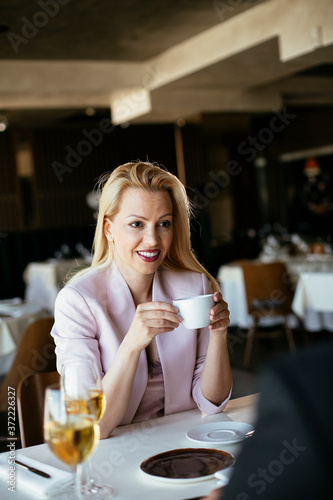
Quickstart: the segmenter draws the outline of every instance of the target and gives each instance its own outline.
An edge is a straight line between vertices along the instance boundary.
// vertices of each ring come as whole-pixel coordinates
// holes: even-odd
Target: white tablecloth
[[[14,357],[19,343],[24,333],[28,326],[38,319],[47,316],[47,312],[37,304],[32,304],[20,303],[22,304],[12,305],[6,310],[5,308],[0,309],[0,371],[0,375],[7,373]],[[5,316],[1,316],[5,312],[11,315]]]
[[[24,272],[23,277],[26,284],[25,295],[25,299],[28,303],[31,302],[36,303],[47,310],[50,314],[54,314],[54,305],[58,292],[64,285],[68,272],[73,268],[87,264],[84,259],[54,259],[44,262],[30,262]]]
[[[217,278],[221,286],[223,297],[228,304],[230,313],[230,326],[238,326],[241,328],[248,328],[251,323],[251,319],[248,313],[245,284],[242,268],[240,266],[232,265],[226,265],[220,267]]]
[[[315,331],[321,329],[325,329],[329,331],[333,331],[333,272],[319,272],[315,273],[302,273],[299,277],[292,305],[293,311],[304,320],[306,326],[309,331]]]
[[[156,454],[174,449],[202,447],[199,443],[189,441],[185,435],[188,430],[202,423],[233,420],[253,424],[256,416],[255,406],[257,397],[253,395],[229,401],[225,412],[203,418],[200,410],[192,410],[117,428],[111,438],[101,441],[92,459],[92,475],[97,481],[111,484],[118,491],[114,499],[129,500],[178,500],[191,498],[208,494],[217,484],[216,479],[184,484],[174,484],[170,482],[162,482],[147,476],[139,470],[139,466],[142,461]],[[53,456],[47,445],[41,445],[25,449],[20,452],[21,458],[25,455],[45,463],[67,470],[65,466]],[[0,499],[5,500],[12,499],[16,496],[7,490],[7,485],[4,480],[0,478]],[[240,444],[235,445],[226,445],[220,448],[237,456],[241,448]],[[32,499],[26,491],[22,492],[17,489],[16,498],[23,500]],[[58,500],[68,500],[68,495],[59,495]],[[16,472],[18,482],[20,471],[17,467]]]

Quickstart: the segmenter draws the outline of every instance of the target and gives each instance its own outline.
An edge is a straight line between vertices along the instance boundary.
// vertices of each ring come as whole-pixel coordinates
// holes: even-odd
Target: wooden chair
[[[268,337],[275,338],[285,334],[290,351],[295,351],[295,344],[292,332],[287,321],[288,315],[292,313],[291,306],[293,294],[285,265],[281,262],[267,263],[252,263],[248,261],[241,261],[240,264],[243,270],[245,285],[248,311],[252,318],[252,325],[248,331],[244,356],[243,361],[243,367],[248,367],[250,363],[254,339],[257,338]],[[271,331],[263,332],[258,330],[259,322],[261,318],[274,317],[283,317],[283,325],[278,325]]]
[[[44,406],[45,396],[45,391],[46,387],[59,382],[59,375],[57,371],[52,372],[38,373],[31,375],[20,381],[17,392],[17,408],[22,447],[33,446],[44,443],[43,432]]]
[[[34,373],[56,371],[56,360],[54,340],[50,334],[54,321],[53,317],[38,319],[27,328],[21,340],[11,367],[4,380],[0,389],[0,403],[2,412],[7,410],[7,389],[10,387],[16,390],[21,380]]]

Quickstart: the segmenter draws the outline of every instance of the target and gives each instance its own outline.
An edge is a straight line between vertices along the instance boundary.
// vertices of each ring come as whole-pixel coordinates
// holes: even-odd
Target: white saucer
[[[212,444],[219,444],[223,445],[228,444],[233,444],[239,442],[252,435],[254,431],[254,427],[249,424],[241,422],[215,422],[213,423],[202,424],[191,429],[186,434],[188,439],[199,443]]]

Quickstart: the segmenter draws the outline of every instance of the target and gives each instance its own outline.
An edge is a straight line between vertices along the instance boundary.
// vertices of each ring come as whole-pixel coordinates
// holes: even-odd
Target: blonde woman
[[[190,409],[197,407],[208,415],[222,411],[230,397],[232,377],[227,348],[227,328],[229,324],[229,312],[215,280],[199,263],[191,250],[189,220],[190,208],[184,187],[177,177],[157,165],[144,162],[134,162],[119,166],[105,180],[101,196],[94,242],[94,255],[91,267],[77,275],[59,292],[55,308],[55,323],[52,333],[56,343],[58,370],[67,361],[79,358],[95,360],[103,378],[103,384],[108,407],[100,424],[102,438],[108,437],[114,428],[120,425]],[[197,330],[187,330],[181,324],[182,319],[172,304],[172,299],[214,292],[214,306],[211,310],[209,327]]]

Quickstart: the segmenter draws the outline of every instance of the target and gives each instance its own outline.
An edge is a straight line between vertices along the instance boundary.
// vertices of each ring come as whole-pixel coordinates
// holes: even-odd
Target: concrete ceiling
[[[149,123],[200,120],[201,114],[231,112],[268,112],[284,106],[333,106],[333,0],[159,0],[79,0],[0,0],[0,114],[7,117],[10,125],[18,127],[62,125],[85,115],[87,109],[96,116],[108,114],[111,106],[113,123]]]

